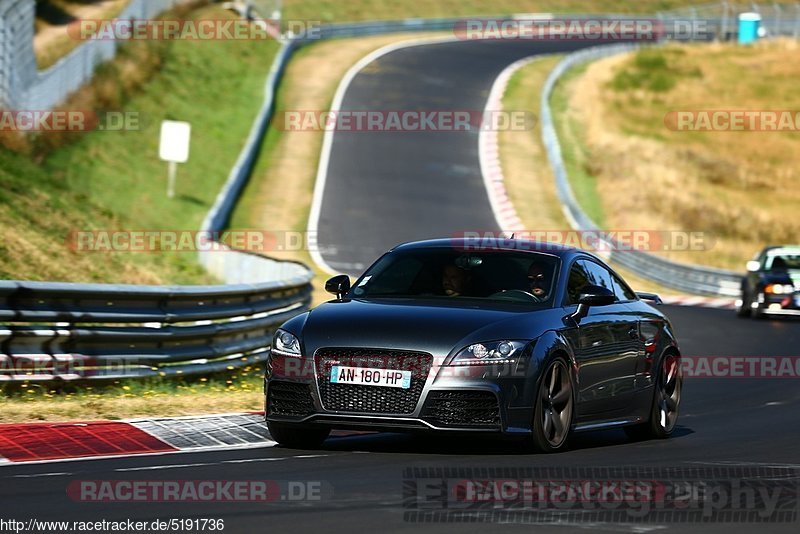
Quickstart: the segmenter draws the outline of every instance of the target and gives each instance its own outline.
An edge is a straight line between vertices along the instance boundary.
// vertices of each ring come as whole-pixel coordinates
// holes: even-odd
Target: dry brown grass
[[[217,413],[246,412],[263,410],[263,395],[258,390],[240,391],[233,392],[223,390],[217,393],[199,392],[191,392],[184,394],[172,392],[162,394],[115,396],[101,395],[70,398],[61,396],[45,399],[23,400],[14,403],[14,409],[6,411],[2,417],[2,423],[49,421],[90,420],[112,420],[145,417],[173,417]]]
[[[501,131],[498,138],[501,162],[507,191],[516,211],[527,230],[538,231],[552,230],[567,231],[571,229],[562,212],[555,188],[555,181],[543,147],[539,125],[535,129]],[[541,90],[547,76],[562,56],[554,56],[540,59],[520,69],[512,78],[503,99],[503,109],[508,110],[526,110],[538,115]],[[635,276],[625,270],[614,266],[636,290],[657,292],[663,295],[672,295],[676,292]]]
[[[40,17],[36,22],[36,32],[33,43],[34,51],[40,69],[44,69],[52,65],[62,57],[82,43],[69,35],[67,31],[67,25],[52,23]],[[123,10],[129,0],[103,0],[91,3],[50,0],[50,4],[56,5],[62,12],[76,19],[103,19],[112,18]]]
[[[661,52],[670,64],[679,65],[682,72],[700,72],[700,76],[676,76],[674,88],[661,93],[638,89],[617,90],[610,84],[619,71],[633,69],[634,55],[615,57],[591,64],[584,74],[566,86],[572,117],[580,120],[582,139],[594,157],[591,172],[596,176],[607,227],[707,232],[713,246],[704,252],[670,252],[670,258],[693,263],[739,269],[753,253],[768,243],[797,241],[800,231],[800,173],[800,134],[783,132],[674,132],[664,125],[665,114],[677,110],[800,110],[800,94],[796,90],[796,81],[800,75],[796,42],[775,40],[750,47],[725,44],[671,46]]]

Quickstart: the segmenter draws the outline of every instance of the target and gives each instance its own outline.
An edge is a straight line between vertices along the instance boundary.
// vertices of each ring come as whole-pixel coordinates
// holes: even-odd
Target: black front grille
[[[267,394],[267,415],[292,416],[304,416],[313,413],[314,408],[309,384],[305,384],[277,381],[272,381],[268,383]]]
[[[432,391],[428,395],[422,414],[423,418],[436,426],[448,427],[499,428],[501,423],[498,400],[494,393],[487,391]]]
[[[322,405],[326,410],[358,413],[411,414],[415,409],[432,364],[432,356],[426,353],[377,349],[335,349],[327,348],[318,350],[315,356],[318,383]],[[330,374],[332,365],[339,365],[352,367],[408,370],[412,372],[410,388],[406,389],[389,387],[349,384],[330,384]]]

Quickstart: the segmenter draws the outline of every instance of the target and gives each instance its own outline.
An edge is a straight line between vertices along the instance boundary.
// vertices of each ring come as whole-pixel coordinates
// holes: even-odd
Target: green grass
[[[635,54],[633,60],[626,67],[616,72],[610,83],[610,87],[618,92],[622,92],[641,89],[655,93],[665,93],[671,91],[682,79],[691,78],[702,78],[702,71],[698,68],[687,69],[681,66],[681,61],[686,53],[680,49],[642,49]]]
[[[234,412],[257,411],[263,409],[263,369],[259,366],[250,366],[238,370],[214,374],[202,377],[190,377],[168,380],[135,380],[90,384],[64,384],[57,386],[51,384],[31,383],[14,386],[0,386],[6,409],[0,419],[1,423],[45,421],[92,420],[114,420],[133,417],[194,415],[216,412]]]
[[[51,156],[45,164],[48,170],[68,183],[71,189],[81,192],[116,213],[123,213],[139,227],[197,229],[213,201],[236,159],[263,98],[263,83],[277,46],[274,41],[260,42],[230,41],[226,42],[175,42],[168,52],[162,72],[147,88],[146,92],[130,101],[125,107],[142,115],[143,129],[135,132],[95,132],[76,144]],[[167,164],[158,159],[158,142],[161,120],[180,120],[192,123],[190,161],[179,166],[175,200],[170,200],[165,197]]]
[[[569,96],[568,85],[586,71],[588,64],[583,64],[574,68],[563,76],[555,87],[551,96],[551,106],[555,128],[560,141],[562,154],[572,189],[577,201],[586,214],[597,224],[602,227],[605,220],[602,201],[597,188],[597,180],[591,168],[592,154],[580,135],[582,129],[580,118],[571,115],[568,108]]]
[[[214,281],[197,266],[194,252],[90,254],[91,258],[77,257],[62,244],[70,231],[93,229],[165,230],[197,230],[240,152],[256,113],[262,103],[264,82],[278,45],[273,41],[227,41],[205,42],[175,41],[164,47],[161,69],[138,93],[123,104],[123,110],[139,113],[141,128],[137,131],[91,132],[73,143],[52,151],[39,166],[5,152],[1,186],[6,192],[0,201],[11,214],[4,216],[4,233],[14,231],[2,244],[48,242],[50,263],[75,264],[78,268],[60,272],[56,265],[32,270],[21,250],[1,254],[0,273],[4,278],[46,279],[58,274],[57,279],[71,281],[182,283],[208,283]],[[176,198],[166,199],[167,164],[158,159],[159,124],[165,119],[189,121],[192,125],[190,161],[178,167]],[[199,10],[192,15],[219,18],[231,15],[215,6]],[[123,79],[125,72],[113,72]]]

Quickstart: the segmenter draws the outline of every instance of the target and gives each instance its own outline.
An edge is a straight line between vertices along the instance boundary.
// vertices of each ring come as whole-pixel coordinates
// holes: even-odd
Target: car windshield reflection
[[[353,298],[366,299],[393,298],[457,299],[531,304],[548,306],[552,305],[556,278],[560,262],[558,257],[544,253],[505,251],[469,252],[445,248],[394,251],[389,253],[376,262],[359,280],[349,294]]]

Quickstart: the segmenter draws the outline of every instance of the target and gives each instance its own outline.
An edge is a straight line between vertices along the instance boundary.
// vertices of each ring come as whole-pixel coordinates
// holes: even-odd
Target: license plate
[[[795,298],[795,305],[798,307],[800,307],[800,295],[797,295]]]
[[[333,384],[349,384],[392,387],[406,389],[410,388],[411,378],[411,371],[365,368],[341,366],[336,365],[331,368],[330,382]]]

